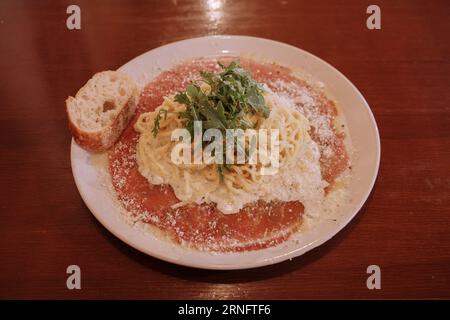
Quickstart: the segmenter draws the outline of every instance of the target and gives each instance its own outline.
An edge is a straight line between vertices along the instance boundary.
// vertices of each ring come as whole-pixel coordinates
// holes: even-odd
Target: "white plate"
[[[128,74],[143,85],[163,70],[171,67],[184,59],[223,55],[241,55],[250,56],[258,60],[270,60],[302,72],[325,84],[326,91],[337,101],[344,113],[354,148],[358,156],[353,159],[352,166],[353,177],[348,188],[352,199],[351,203],[342,206],[336,222],[321,224],[315,228],[295,235],[296,241],[288,241],[275,247],[261,250],[239,253],[212,253],[188,250],[158,238],[150,232],[145,232],[128,224],[122,217],[120,206],[111,191],[111,184],[107,169],[106,155],[95,156],[84,150],[72,141],[71,152],[71,161],[74,178],[79,191],[84,201],[94,215],[106,228],[123,241],[135,248],[156,258],[187,266],[209,269],[241,269],[257,267],[276,263],[299,256],[327,241],[343,228],[358,212],[368,197],[376,179],[380,156],[380,144],[378,131],[374,117],[366,101],[354,85],[344,76],[332,66],[313,55],[295,47],[271,40],[241,36],[210,36],[180,41],[157,48],[137,57],[123,66],[118,70]]]

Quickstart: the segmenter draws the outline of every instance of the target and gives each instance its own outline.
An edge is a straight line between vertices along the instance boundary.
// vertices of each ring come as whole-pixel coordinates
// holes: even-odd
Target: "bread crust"
[[[86,150],[93,152],[104,152],[113,146],[135,114],[139,98],[139,93],[136,85],[133,92],[125,105],[115,117],[111,125],[104,128],[96,132],[85,131],[78,126],[72,118],[68,108],[70,104],[75,98],[71,96],[66,99],[66,111],[68,119],[68,127],[76,143]]]

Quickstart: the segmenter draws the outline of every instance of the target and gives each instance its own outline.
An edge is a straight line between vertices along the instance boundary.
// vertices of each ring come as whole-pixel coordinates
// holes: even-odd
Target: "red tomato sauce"
[[[172,69],[163,72],[144,88],[141,96],[136,116],[109,153],[109,167],[113,185],[120,201],[135,221],[146,223],[158,228],[173,241],[200,250],[230,252],[261,249],[281,243],[298,230],[301,224],[304,207],[300,202],[258,202],[247,206],[235,214],[222,214],[213,204],[189,205],[175,209],[170,207],[179,202],[170,186],[155,186],[150,184],[138,171],[135,155],[136,145],[138,138],[133,126],[139,114],[153,110],[163,102],[163,97],[184,89],[201,70],[217,70],[217,59],[200,59],[182,64]],[[329,115],[330,122],[337,113],[334,103],[304,81],[293,76],[290,70],[273,64],[263,64],[241,58],[242,67],[249,69],[256,80],[268,84],[276,93],[280,87],[269,83],[274,79],[283,80],[310,92],[319,103],[318,112]],[[319,134],[311,132],[312,137],[319,145],[332,149],[331,156],[321,156],[322,175],[325,180],[332,182],[348,166],[348,158],[343,142],[344,135],[333,130],[333,138],[323,142]],[[222,63],[227,63],[232,58],[221,58]]]

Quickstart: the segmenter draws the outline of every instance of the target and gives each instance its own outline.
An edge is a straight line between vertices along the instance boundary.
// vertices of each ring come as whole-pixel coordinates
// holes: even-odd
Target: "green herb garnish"
[[[213,128],[220,129],[224,134],[226,129],[247,129],[254,128],[256,124],[251,121],[251,116],[256,114],[266,118],[269,116],[270,110],[266,105],[263,95],[264,90],[260,84],[252,79],[249,72],[240,67],[239,61],[233,61],[227,67],[219,62],[222,71],[217,73],[205,71],[200,72],[201,79],[198,82],[188,85],[185,91],[179,92],[175,95],[174,100],[179,103],[186,105],[186,110],[179,113],[184,126],[190,133],[192,138],[194,133],[194,121],[202,121],[202,128],[203,132],[208,129]],[[156,136],[159,130],[159,125],[162,116],[161,109],[154,121],[153,135]],[[224,169],[229,169],[230,165],[218,164],[218,173],[222,176]],[[210,88],[210,92],[203,92],[200,86],[202,82],[208,84]],[[165,116],[167,112],[165,109]]]
[[[160,109],[155,119],[154,120],[154,125],[152,131],[154,138],[157,135],[160,129],[160,122],[163,117],[164,117],[164,121],[167,117],[167,115],[168,111],[165,109]]]

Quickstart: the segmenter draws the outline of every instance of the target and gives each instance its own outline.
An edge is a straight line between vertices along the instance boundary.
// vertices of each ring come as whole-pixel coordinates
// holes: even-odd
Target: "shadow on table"
[[[113,235],[105,228],[92,216],[96,226],[104,237],[108,241],[121,252],[142,265],[148,268],[170,276],[186,280],[208,283],[218,283],[229,284],[258,281],[271,278],[277,277],[291,272],[300,270],[318,260],[332,250],[356,227],[372,201],[371,195],[362,208],[353,220],[347,226],[331,239],[322,245],[296,258],[272,265],[252,269],[240,270],[208,270],[198,269],[177,265],[154,258],[143,253],[133,248],[120,240]]]

